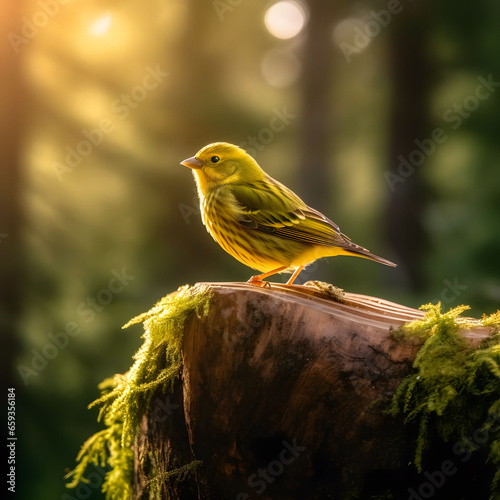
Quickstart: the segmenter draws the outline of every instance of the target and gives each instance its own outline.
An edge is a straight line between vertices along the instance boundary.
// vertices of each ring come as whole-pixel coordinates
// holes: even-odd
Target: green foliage
[[[489,446],[489,459],[499,467],[494,482],[500,478],[500,433],[498,424],[500,420],[500,311],[488,317],[484,316],[480,322],[459,317],[469,306],[459,306],[445,313],[441,313],[441,303],[436,305],[428,304],[420,308],[427,311],[424,319],[411,322],[394,334],[398,338],[419,336],[425,340],[413,363],[413,373],[403,380],[392,399],[390,413],[394,416],[400,412],[406,415],[405,423],[414,422],[418,424],[419,432],[415,455],[415,465],[421,471],[424,452],[431,447],[429,432],[431,428],[445,441],[456,440],[472,451],[479,449],[465,437],[478,430],[486,433],[489,437],[482,446]],[[481,325],[490,329],[491,336],[486,339],[476,349],[459,331]]]
[[[75,488],[81,480],[84,484],[89,482],[84,476],[86,470],[92,464],[101,468],[110,467],[111,469],[106,474],[102,489],[106,494],[106,499],[131,498],[133,473],[133,452],[131,447],[122,447],[120,443],[123,427],[120,422],[107,422],[107,427],[90,437],[83,445],[77,457],[78,465],[66,477],[72,477],[72,481],[67,484],[67,488]]]
[[[154,392],[158,389],[171,390],[181,367],[181,350],[185,323],[194,313],[199,317],[208,313],[210,296],[205,286],[192,287],[186,286],[163,298],[150,310],[132,319],[123,328],[142,322],[144,326],[144,343],[134,356],[135,363],[126,374],[104,380],[99,386],[102,392],[101,397],[92,403],[89,408],[100,404],[99,420],[103,420],[106,428],[96,433],[86,441],[77,457],[78,465],[67,476],[73,479],[66,486],[73,489],[80,481],[87,482],[84,475],[89,465],[111,468],[106,474],[102,489],[108,500],[131,498],[132,491],[133,467],[133,456],[132,445],[137,434],[142,417],[147,412]],[[194,461],[181,467],[150,479],[149,484],[174,476],[179,480],[183,480],[200,462]]]

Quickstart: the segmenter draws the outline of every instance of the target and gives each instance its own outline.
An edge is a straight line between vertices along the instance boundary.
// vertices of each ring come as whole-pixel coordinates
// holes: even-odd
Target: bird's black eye
[[[217,156],[212,156],[210,160],[211,160],[211,162],[215,164],[216,163],[220,161],[220,158]]]

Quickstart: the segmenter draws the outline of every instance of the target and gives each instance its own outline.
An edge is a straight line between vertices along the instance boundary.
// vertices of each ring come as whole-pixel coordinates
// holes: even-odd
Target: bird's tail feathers
[[[370,252],[362,247],[355,245],[352,246],[355,248],[345,248],[346,255],[350,255],[367,259],[372,260],[391,267],[396,267],[398,265],[386,259],[376,255]]]

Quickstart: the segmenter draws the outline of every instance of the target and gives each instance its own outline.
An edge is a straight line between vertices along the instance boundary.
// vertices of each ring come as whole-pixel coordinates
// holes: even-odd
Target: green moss
[[[210,296],[205,286],[192,287],[186,286],[163,298],[150,310],[132,319],[123,328],[142,322],[144,326],[143,344],[134,357],[135,362],[127,373],[104,381],[99,387],[102,392],[101,396],[88,407],[100,406],[99,419],[107,426],[86,441],[77,457],[78,464],[67,477],[73,479],[66,486],[70,488],[76,487],[80,481],[87,482],[84,475],[88,466],[93,465],[110,468],[106,474],[102,489],[108,500],[131,498],[132,493],[133,475],[133,455],[132,446],[143,416],[147,412],[153,395],[157,389],[172,390],[174,381],[179,373],[182,361],[181,352],[185,323],[194,313],[199,317],[208,313]],[[160,476],[150,479],[151,484],[175,475],[180,481],[199,464],[198,460]]]
[[[89,483],[84,475],[88,467],[93,464],[104,469],[109,469],[105,476],[102,489],[106,494],[106,498],[111,499],[119,498],[126,499],[131,497],[133,475],[133,452],[131,447],[121,447],[121,438],[123,427],[120,422],[106,422],[107,427],[90,437],[83,445],[77,457],[78,464],[73,471],[65,477],[72,477],[72,481],[67,484],[67,488],[76,488],[80,482]]]
[[[150,479],[147,483],[155,483],[159,481],[163,481],[172,477],[175,476],[178,481],[182,481],[184,479],[197,467],[203,463],[199,460],[195,460],[190,463],[185,465],[162,474],[157,475]]]
[[[459,306],[445,313],[441,313],[441,304],[428,304],[420,308],[426,311],[424,319],[411,322],[394,334],[396,338],[419,336],[425,341],[415,357],[412,374],[405,378],[398,388],[391,402],[390,413],[394,416],[399,413],[405,414],[405,423],[415,422],[419,430],[415,454],[415,464],[420,472],[422,469],[422,462],[425,452],[432,447],[429,437],[430,428],[446,441],[455,440],[472,451],[482,447],[488,451],[490,460],[499,467],[495,480],[500,478],[500,393],[500,311],[488,317],[484,316],[480,322],[460,317],[469,306]],[[459,331],[481,325],[490,329],[490,336],[475,348]],[[485,443],[472,443],[466,438],[478,430],[486,432],[488,437]]]

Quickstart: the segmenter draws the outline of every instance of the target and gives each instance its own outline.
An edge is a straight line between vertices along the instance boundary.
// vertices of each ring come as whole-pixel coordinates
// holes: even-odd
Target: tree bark
[[[140,439],[136,442],[135,487],[139,498],[148,498],[146,479],[148,473],[161,474],[196,460],[203,462],[190,477],[176,484],[173,479],[157,483],[159,497],[170,499],[310,499],[347,498],[360,493],[375,474],[390,485],[401,466],[407,466],[408,459],[405,454],[406,430],[404,425],[382,411],[404,377],[408,375],[420,342],[394,341],[389,333],[404,323],[423,316],[422,312],[380,299],[347,293],[341,303],[333,300],[326,294],[310,287],[272,284],[272,288],[258,288],[242,284],[212,283],[211,313],[205,318],[191,317],[185,328],[183,346],[183,368],[172,395],[158,394],[155,401],[169,399],[170,416],[161,423],[150,414],[144,417]],[[487,328],[464,332],[474,344],[487,336]]]

